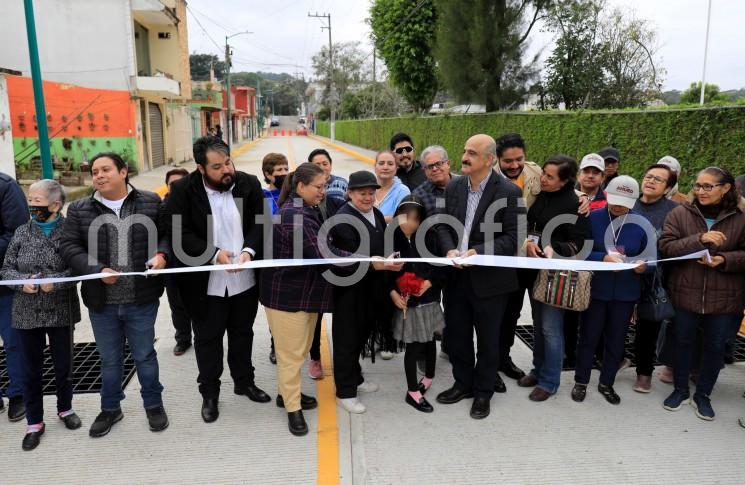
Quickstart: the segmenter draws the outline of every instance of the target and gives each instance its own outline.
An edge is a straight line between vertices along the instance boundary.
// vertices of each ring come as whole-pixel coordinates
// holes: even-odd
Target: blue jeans
[[[676,308],[674,320],[676,343],[676,349],[674,365],[674,384],[676,389],[687,392],[689,388],[688,382],[691,365],[691,358],[695,353],[697,329],[700,325],[702,331],[701,354],[699,378],[696,389],[696,394],[710,395],[717,380],[720,371],[723,366],[725,344],[732,331],[733,320],[740,317],[736,314],[699,314]]]
[[[6,366],[9,379],[9,383],[5,391],[5,395],[10,398],[23,395],[25,376],[19,339],[18,330],[11,327],[12,317],[12,306],[14,293],[0,295],[0,337],[2,337],[6,358]]]
[[[90,317],[98,351],[101,358],[102,387],[101,392],[101,409],[105,411],[114,411],[120,409],[120,403],[125,397],[122,387],[123,365],[123,355],[125,339],[129,342],[141,387],[141,394],[145,409],[151,409],[162,405],[162,396],[163,387],[159,380],[159,369],[156,352],[154,348],[154,326],[159,304],[157,301],[153,303],[143,304],[106,305],[100,313],[89,309]]]
[[[564,314],[565,310],[544,304],[537,304],[541,311],[541,318],[534,320],[534,343],[533,368],[532,372],[538,380],[537,386],[553,394],[557,392],[559,387],[564,356],[564,338],[563,334],[564,324]]]

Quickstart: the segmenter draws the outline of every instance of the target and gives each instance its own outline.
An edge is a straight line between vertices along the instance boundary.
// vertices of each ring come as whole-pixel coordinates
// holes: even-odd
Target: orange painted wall
[[[132,137],[136,136],[135,111],[135,103],[131,100],[129,91],[108,90],[85,88],[73,85],[44,81],[43,86],[50,138],[95,137],[99,138]],[[12,129],[14,137],[37,137],[38,133],[34,119],[35,111],[32,82],[30,78],[9,76],[7,78]]]

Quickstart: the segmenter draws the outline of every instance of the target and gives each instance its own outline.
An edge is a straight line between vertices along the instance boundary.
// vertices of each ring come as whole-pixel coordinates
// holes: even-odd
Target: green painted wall
[[[100,152],[112,152],[119,153],[125,160],[134,161],[136,152],[136,141],[134,137],[118,137],[106,138],[90,137],[84,138],[73,137],[69,138],[55,138],[50,141],[52,157],[57,157],[61,162],[65,157],[71,160],[76,169],[82,161],[89,160],[96,154]],[[39,150],[37,146],[37,138],[29,137],[13,137],[13,144],[15,159],[17,167],[24,167],[28,165],[33,157],[39,157]],[[71,140],[69,149],[65,147],[64,140]]]

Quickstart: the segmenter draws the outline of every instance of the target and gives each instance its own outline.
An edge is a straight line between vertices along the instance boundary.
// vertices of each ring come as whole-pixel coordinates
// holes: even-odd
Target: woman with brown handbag
[[[575,255],[583,245],[585,239],[589,233],[586,217],[577,216],[578,198],[574,190],[578,166],[574,159],[565,155],[554,155],[546,160],[542,169],[541,180],[541,191],[528,212],[528,236],[524,244],[525,253],[529,257],[551,258],[555,255],[570,257]],[[558,391],[564,354],[563,321],[564,309],[540,303],[541,319],[535,319],[533,369],[529,374],[520,380],[521,387],[536,386],[528,397],[533,401],[544,401]],[[574,216],[575,222],[558,225],[553,232],[543,232],[557,216]]]

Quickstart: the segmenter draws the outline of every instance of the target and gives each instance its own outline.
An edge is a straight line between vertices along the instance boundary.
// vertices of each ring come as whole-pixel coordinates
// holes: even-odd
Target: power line
[[[220,52],[222,51],[222,47],[216,42],[203,26],[199,19],[187,4],[186,6],[187,10],[192,16],[197,23],[200,28],[204,33],[211,41]]]

